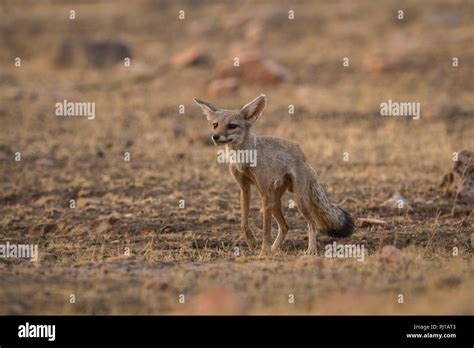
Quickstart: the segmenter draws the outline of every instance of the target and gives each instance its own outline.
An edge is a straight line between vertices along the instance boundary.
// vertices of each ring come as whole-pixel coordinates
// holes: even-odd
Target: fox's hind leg
[[[284,216],[282,212],[281,201],[282,196],[291,184],[288,178],[286,177],[274,183],[273,188],[273,197],[272,214],[277,221],[279,229],[278,230],[278,234],[271,248],[271,251],[274,252],[280,247],[286,236],[288,231],[288,226],[285,220]]]
[[[317,255],[316,240],[316,235],[317,233],[315,228],[313,224],[312,223],[308,223],[308,247],[305,253],[307,255]]]
[[[316,227],[312,219],[311,211],[312,207],[311,208],[311,203],[308,198],[304,197],[301,193],[295,191],[295,197],[298,208],[304,217],[307,223],[308,227],[308,247],[305,254],[310,255],[317,255],[316,241],[317,231]]]
[[[271,196],[268,194],[262,194],[262,200],[263,222],[263,237],[262,250],[260,255],[263,256],[270,254],[271,250],[271,231],[272,225],[271,227],[272,219],[272,204],[273,204]]]
[[[275,218],[277,221],[279,229],[278,230],[278,234],[271,248],[271,251],[274,252],[279,249],[287,234],[288,230],[289,229],[287,224],[281,211],[281,205],[280,203],[278,207],[273,207],[272,213]]]

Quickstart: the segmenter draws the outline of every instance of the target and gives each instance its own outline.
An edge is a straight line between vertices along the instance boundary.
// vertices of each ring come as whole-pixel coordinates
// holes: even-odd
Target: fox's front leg
[[[271,199],[267,196],[263,196],[262,199],[263,208],[262,206],[263,214],[263,239],[261,255],[267,255],[271,253],[271,233],[272,211]]]
[[[250,198],[251,193],[250,188],[250,184],[245,183],[241,185],[240,201],[241,205],[241,231],[244,236],[247,243],[250,249],[254,249],[256,242],[255,238],[249,226],[249,220]]]

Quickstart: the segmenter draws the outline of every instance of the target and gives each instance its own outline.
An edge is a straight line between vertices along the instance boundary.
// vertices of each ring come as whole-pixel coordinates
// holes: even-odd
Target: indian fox
[[[316,236],[318,231],[322,232],[334,237],[347,237],[352,234],[354,227],[353,219],[346,211],[336,206],[329,201],[314,169],[308,164],[304,155],[298,144],[275,137],[257,137],[252,131],[252,126],[261,115],[266,105],[266,96],[262,94],[238,110],[221,109],[201,99],[194,98],[195,102],[200,106],[212,128],[212,139],[215,145],[224,145],[233,150],[257,151],[258,157],[256,165],[251,166],[247,163],[230,163],[230,170],[231,174],[240,187],[241,221],[241,230],[249,247],[253,249],[256,244],[255,238],[249,226],[249,212],[251,185],[255,185],[262,199],[263,223],[263,240],[261,253],[265,255],[278,250],[287,235],[288,226],[282,213],[281,198],[286,191],[293,192],[296,204],[308,224],[308,247],[305,254],[316,255]],[[275,240],[271,245],[271,228],[272,216],[277,220],[279,232]]]

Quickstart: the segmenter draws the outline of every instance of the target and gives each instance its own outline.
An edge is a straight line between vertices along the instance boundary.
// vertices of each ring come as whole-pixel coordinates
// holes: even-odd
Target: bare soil
[[[117,1],[81,2],[75,7],[77,19],[69,20],[69,2],[8,1],[0,3],[0,242],[38,244],[40,253],[38,262],[0,258],[0,314],[417,314],[473,314],[472,234],[474,230],[472,205],[458,204],[438,186],[452,166],[452,153],[463,148],[474,148],[474,58],[473,1],[369,1],[225,2]],[[207,121],[191,98],[198,96],[227,108],[238,108],[262,92],[268,96],[268,107],[255,126],[257,134],[278,136],[299,142],[331,199],[357,218],[377,218],[388,222],[385,226],[358,227],[353,236],[337,243],[363,244],[366,252],[364,261],[324,258],[324,247],[335,240],[323,235],[318,236],[319,261],[302,266],[298,261],[307,246],[306,226],[300,212],[289,206],[290,194],[282,199],[290,231],[282,251],[264,259],[248,249],[240,233],[239,189],[230,176],[226,165],[216,163],[217,148],[206,144]],[[289,70],[292,80],[274,85],[241,85],[237,93],[222,98],[207,94],[206,84],[212,79],[216,62],[229,57],[237,46],[260,51]],[[129,69],[120,64],[97,69],[79,64],[63,69],[54,64],[61,42],[99,39],[115,39],[127,43],[133,54]],[[388,100],[421,102],[421,119],[380,117],[379,104]],[[55,116],[55,103],[65,100],[96,102],[96,119]],[[208,63],[179,69],[169,66],[169,57],[197,44],[212,58]],[[260,242],[262,225],[259,196],[253,191],[250,220]],[[404,257],[387,263],[378,257],[383,245],[396,245]],[[390,209],[381,205],[397,191],[410,203],[402,209]],[[400,22],[395,15],[401,7],[407,16]],[[288,9],[295,10],[295,20],[287,20]],[[244,25],[234,25],[249,16],[254,20]],[[180,9],[186,10],[186,20],[177,19]],[[21,57],[22,67],[14,67],[14,57]],[[459,57],[460,67],[452,67],[453,56]],[[342,67],[342,58],[350,58],[350,67]],[[288,105],[295,105],[295,114],[288,114]],[[185,105],[185,114],[179,114],[179,105]],[[15,152],[21,152],[21,161],[15,161]],[[130,161],[124,161],[124,152],[130,153]],[[350,161],[342,160],[346,151]]]

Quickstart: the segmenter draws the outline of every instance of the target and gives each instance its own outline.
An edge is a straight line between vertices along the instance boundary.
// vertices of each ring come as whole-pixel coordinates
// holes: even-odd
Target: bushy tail
[[[332,204],[327,197],[324,190],[319,181],[317,174],[313,171],[313,176],[310,185],[312,208],[312,215],[317,228],[322,232],[330,236],[338,238],[342,238],[350,236],[353,232],[354,228],[354,221],[348,212]]]

